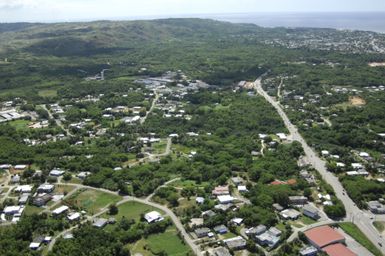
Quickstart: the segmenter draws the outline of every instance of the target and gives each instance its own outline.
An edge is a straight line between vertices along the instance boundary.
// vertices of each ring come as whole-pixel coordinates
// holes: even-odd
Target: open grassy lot
[[[177,236],[177,232],[175,228],[169,228],[166,232],[159,234],[149,236],[146,240],[143,239],[139,241],[132,247],[131,252],[133,254],[137,253],[141,253],[144,255],[151,255],[158,254],[163,250],[167,255],[178,256],[186,255],[190,250],[188,246],[184,244],[181,239]]]
[[[374,222],[373,223],[374,226],[380,233],[384,232],[385,228],[385,222],[376,221]]]
[[[54,193],[57,194],[62,194],[71,192],[75,187],[70,185],[55,185],[55,188]]]
[[[26,205],[26,207],[24,211],[24,214],[27,215],[37,214],[44,210],[44,208],[38,207],[31,205]]]
[[[143,204],[136,202],[128,202],[118,206],[119,211],[117,215],[113,216],[118,220],[120,220],[123,216],[127,219],[133,219],[137,221],[139,220],[142,213],[146,213],[150,211],[154,211],[155,210],[162,214],[164,213],[156,208]]]
[[[21,130],[25,130],[29,129],[28,125],[30,122],[31,121],[23,120],[16,120],[14,121],[8,122],[9,125],[13,126],[16,130],[20,131]]]
[[[168,141],[163,139],[159,142],[155,143],[154,142],[152,146],[153,154],[161,154],[165,152],[166,150],[167,142]]]
[[[39,90],[38,93],[39,96],[44,97],[50,98],[51,97],[56,97],[57,95],[57,91],[52,89],[46,89],[44,90]]]
[[[78,207],[85,210],[90,214],[94,214],[100,211],[105,207],[111,204],[118,202],[122,197],[115,195],[94,190],[90,189],[85,190],[80,190],[68,198],[66,202],[70,204]]]
[[[377,256],[381,256],[382,254],[375,246],[362,232],[355,224],[351,223],[340,223],[339,226],[341,228],[349,235],[353,238],[372,253]]]

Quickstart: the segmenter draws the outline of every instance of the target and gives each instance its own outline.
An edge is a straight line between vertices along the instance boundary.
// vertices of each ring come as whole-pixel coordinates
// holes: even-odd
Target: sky
[[[41,22],[60,21],[82,21],[102,19],[125,19],[156,16],[165,17],[194,16],[194,14],[217,14],[271,12],[369,12],[373,11],[380,12],[385,12],[385,0],[0,0],[0,22],[6,22],[37,21]]]

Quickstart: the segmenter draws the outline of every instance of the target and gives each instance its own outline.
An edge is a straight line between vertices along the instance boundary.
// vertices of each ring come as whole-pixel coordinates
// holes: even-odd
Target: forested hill
[[[385,42],[382,35],[369,32],[359,32],[339,31],[331,29],[291,29],[281,28],[271,29],[249,24],[235,24],[210,20],[196,19],[165,19],[146,21],[100,21],[84,23],[64,23],[42,24],[19,23],[13,24],[0,24],[0,90],[17,94],[18,90],[25,94],[26,87],[34,96],[33,88],[57,87],[84,81],[85,76],[93,75],[105,68],[109,69],[109,78],[143,75],[137,72],[142,68],[147,68],[146,75],[157,75],[169,70],[182,70],[192,78],[198,78],[217,85],[229,85],[238,80],[253,79],[264,72],[280,65],[285,65],[290,62],[307,61],[328,61],[360,66],[362,61],[384,59],[384,55],[379,53],[369,45],[351,43],[364,38],[373,38],[380,42]],[[352,53],[361,55],[358,60]]]

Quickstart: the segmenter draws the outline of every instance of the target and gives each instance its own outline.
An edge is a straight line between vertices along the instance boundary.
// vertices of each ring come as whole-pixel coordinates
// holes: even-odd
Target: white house
[[[58,208],[57,208],[54,210],[52,212],[53,215],[59,215],[69,210],[69,207],[67,206],[62,206]]]
[[[216,198],[219,200],[220,204],[228,204],[233,202],[234,200],[234,198],[232,196],[228,195],[221,195]]]
[[[160,213],[156,211],[151,211],[153,212],[146,213],[144,217],[148,223],[158,222],[163,220],[164,219]]]

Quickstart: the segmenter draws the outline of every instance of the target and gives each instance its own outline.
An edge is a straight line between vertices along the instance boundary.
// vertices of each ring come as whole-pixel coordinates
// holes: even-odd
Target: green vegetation
[[[160,234],[151,235],[145,240],[147,244],[149,249],[152,253],[156,255],[162,252],[164,252],[168,255],[182,256],[183,255],[189,254],[190,248],[186,245],[185,245],[179,237],[175,228],[168,228],[164,233]]]
[[[101,192],[90,189],[88,190],[81,190],[72,195],[64,201],[65,203],[73,207],[84,210],[88,212],[92,215],[100,211],[105,207],[111,204],[118,202],[120,199],[120,197],[112,194]]]
[[[340,227],[349,235],[366,248],[372,253],[377,256],[378,256],[382,255],[381,250],[380,252],[374,244],[368,239],[356,225],[352,223],[341,223],[337,225]]]
[[[133,219],[136,221],[140,220],[141,216],[146,213],[155,210],[161,213],[163,212],[153,207],[137,202],[131,201],[125,203],[118,206],[118,214],[114,216],[117,220],[121,220],[122,218],[129,219],[127,220]]]
[[[378,221],[374,221],[373,224],[376,229],[381,233],[384,232],[385,228],[385,222]]]

